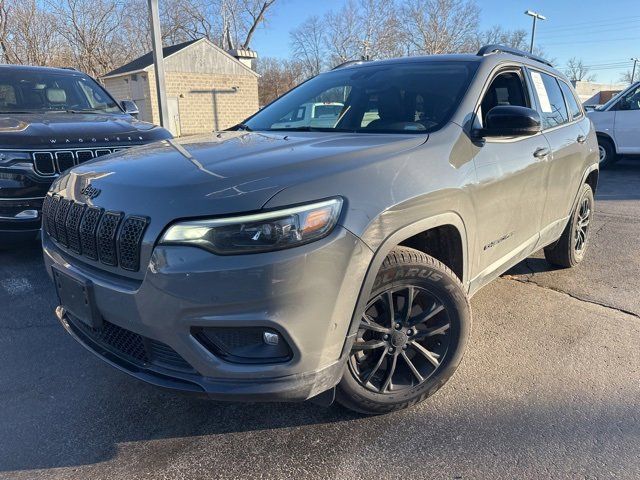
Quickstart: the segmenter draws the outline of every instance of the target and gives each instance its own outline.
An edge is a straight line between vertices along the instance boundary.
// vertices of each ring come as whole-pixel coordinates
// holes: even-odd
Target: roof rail
[[[350,60],[342,63],[332,68],[331,70],[336,70],[345,67],[353,65],[365,63],[371,61],[369,60],[364,60],[360,59],[362,60]]]
[[[57,68],[68,70],[76,71],[78,70],[74,67],[66,66],[61,66],[63,67],[59,67]]]
[[[517,49],[510,47],[497,44],[491,44],[483,46],[479,49],[476,55],[479,56],[485,56],[489,54],[499,52],[506,53],[523,57],[542,63],[551,67],[553,67],[552,63],[539,56]]]

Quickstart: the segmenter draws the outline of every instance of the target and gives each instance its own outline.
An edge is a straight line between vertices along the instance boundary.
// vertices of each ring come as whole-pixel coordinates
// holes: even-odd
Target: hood
[[[131,214],[146,215],[164,225],[178,218],[210,216],[258,210],[274,195],[288,186],[301,184],[314,178],[333,175],[384,159],[424,143],[427,135],[363,134],[312,132],[271,135],[254,132],[224,132],[215,134],[178,140],[169,140],[135,148],[85,163],[73,169],[54,183],[52,190],[81,202]],[[101,192],[91,200],[80,192],[89,184]]]
[[[0,145],[5,149],[28,149],[82,147],[110,145],[121,145],[145,143],[156,140],[169,138],[170,134],[164,129],[145,122],[140,121],[127,114],[94,114],[50,113],[18,114],[0,114]]]

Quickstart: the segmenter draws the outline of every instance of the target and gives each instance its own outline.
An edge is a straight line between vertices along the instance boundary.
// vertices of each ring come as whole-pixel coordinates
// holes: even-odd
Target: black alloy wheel
[[[362,386],[378,393],[394,392],[417,386],[423,383],[436,372],[448,350],[450,342],[450,320],[443,302],[432,292],[418,286],[410,285],[388,289],[369,302],[362,317],[357,338],[352,348],[349,367]]]

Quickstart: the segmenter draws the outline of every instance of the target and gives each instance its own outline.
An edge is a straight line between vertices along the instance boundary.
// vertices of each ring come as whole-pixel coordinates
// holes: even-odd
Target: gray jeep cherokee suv
[[[201,137],[166,140],[79,165],[55,181],[44,203],[43,248],[48,272],[55,281],[60,305],[55,311],[64,328],[83,345],[115,367],[153,384],[229,400],[336,400],[363,413],[382,413],[409,406],[435,393],[453,373],[462,359],[472,323],[468,297],[513,265],[542,247],[549,262],[568,268],[582,261],[588,243],[598,172],[598,147],[594,131],[567,80],[542,59],[496,45],[482,48],[477,55],[445,55],[347,64],[305,82],[231,130]],[[323,102],[335,106],[316,119],[299,110]]]

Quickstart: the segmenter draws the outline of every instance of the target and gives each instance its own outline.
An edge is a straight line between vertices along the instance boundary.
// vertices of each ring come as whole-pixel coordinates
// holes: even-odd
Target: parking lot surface
[[[338,406],[324,408],[309,404],[244,404],[215,402],[167,392],[141,383],[104,364],[70,338],[54,320],[55,294],[44,269],[37,245],[0,253],[0,479],[260,478],[548,478],[640,478],[640,160],[626,160],[602,174],[590,248],[586,261],[574,270],[552,270],[539,253],[516,267],[472,298],[474,326],[467,356],[453,379],[431,399],[409,410],[379,417],[360,417]]]

